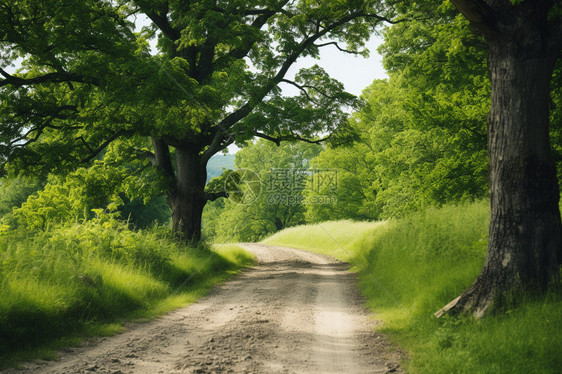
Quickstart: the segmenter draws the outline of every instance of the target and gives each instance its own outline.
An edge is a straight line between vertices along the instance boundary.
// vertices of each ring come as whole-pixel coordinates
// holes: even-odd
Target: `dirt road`
[[[356,290],[354,275],[346,271],[348,266],[329,257],[293,249],[255,244],[243,244],[245,248],[257,256],[259,264],[232,280],[218,287],[197,303],[166,315],[152,322],[129,325],[126,332],[110,338],[103,338],[79,348],[73,348],[61,353],[59,361],[52,362],[42,361],[24,365],[24,371],[32,373],[247,373],[374,373],[403,372],[398,364],[400,353],[392,349],[384,337],[374,332],[374,322],[362,305],[362,301]]]

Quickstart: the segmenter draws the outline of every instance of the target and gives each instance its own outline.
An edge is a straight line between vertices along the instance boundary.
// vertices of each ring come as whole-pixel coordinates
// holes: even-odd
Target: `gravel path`
[[[231,373],[388,373],[403,372],[398,363],[403,356],[382,336],[374,331],[376,322],[370,318],[356,289],[354,275],[347,271],[348,265],[329,257],[289,248],[243,243],[244,248],[256,255],[260,263],[232,280],[214,289],[209,295],[193,305],[177,310],[151,322],[130,324],[124,333],[112,337],[97,339],[78,348],[72,348],[60,353],[60,360],[31,362],[23,365],[24,372],[29,373]],[[11,369],[4,373],[20,373],[23,371]]]

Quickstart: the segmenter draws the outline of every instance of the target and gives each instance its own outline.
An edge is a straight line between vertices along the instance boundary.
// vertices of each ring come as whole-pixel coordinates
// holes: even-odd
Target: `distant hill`
[[[219,176],[223,173],[224,169],[228,169],[235,170],[234,161],[234,154],[215,154],[209,161],[207,165],[207,183],[211,179]]]

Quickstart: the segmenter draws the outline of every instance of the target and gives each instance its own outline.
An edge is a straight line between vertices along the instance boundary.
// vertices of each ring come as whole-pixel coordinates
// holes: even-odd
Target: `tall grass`
[[[434,318],[433,313],[457,296],[475,279],[485,260],[489,211],[486,203],[475,203],[461,206],[449,206],[439,209],[432,208],[403,219],[374,224],[364,224],[345,221],[331,222],[285,230],[265,240],[269,244],[288,245],[327,253],[352,263],[359,271],[359,284],[369,306],[384,323],[383,330],[408,352],[410,359],[404,364],[411,373],[562,373],[562,286],[554,284],[547,296],[530,297],[522,304],[505,314],[494,315],[482,320],[467,318]],[[329,239],[339,244],[323,244]]]
[[[311,250],[320,253],[328,254],[347,261],[352,259],[355,255],[357,251],[356,242],[362,239],[365,235],[386,224],[386,222],[360,222],[348,220],[343,220],[339,221],[332,221],[315,224],[291,227],[281,231],[263,240],[263,243],[305,249]]]
[[[215,249],[202,247],[198,248],[187,247],[165,236],[157,229],[135,232],[129,230],[125,224],[111,219],[98,219],[87,223],[55,228],[45,232],[4,231],[0,235],[0,368],[19,359],[36,356],[40,347],[55,347],[69,338],[119,329],[115,324],[125,318],[153,316],[193,301],[212,286],[251,262],[251,257],[239,247],[229,246]]]

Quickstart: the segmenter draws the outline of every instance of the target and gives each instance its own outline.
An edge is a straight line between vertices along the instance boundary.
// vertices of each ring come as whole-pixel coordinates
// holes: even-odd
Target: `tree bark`
[[[168,194],[168,203],[172,212],[172,219],[173,231],[181,236],[182,239],[192,242],[198,242],[201,238],[202,213],[207,201],[204,190],[207,176],[206,163],[202,159],[198,151],[190,151],[176,148],[176,172],[177,174],[175,186]]]
[[[520,292],[542,290],[559,274],[562,257],[562,231],[559,208],[559,190],[555,166],[550,153],[548,100],[550,79],[559,51],[549,49],[545,33],[546,15],[543,20],[535,14],[514,11],[504,18],[505,25],[498,23],[485,34],[489,50],[489,68],[492,84],[491,109],[488,120],[488,138],[491,214],[487,258],[481,273],[471,287],[464,292],[449,313],[467,313],[480,317],[514,297]]]

